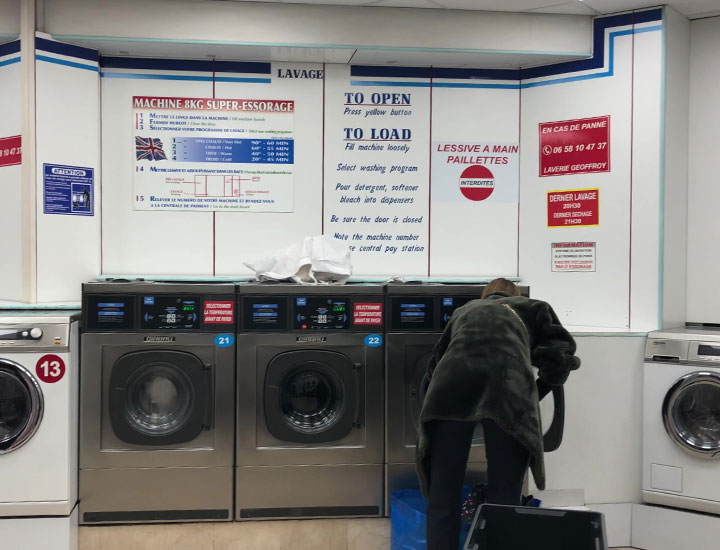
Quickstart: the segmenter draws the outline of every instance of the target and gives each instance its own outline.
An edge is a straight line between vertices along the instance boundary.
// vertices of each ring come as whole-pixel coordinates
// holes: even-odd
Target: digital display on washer
[[[339,297],[295,297],[294,312],[293,318],[296,329],[320,329],[341,330],[350,328],[350,319],[349,315],[350,305],[350,299]]]
[[[244,327],[251,329],[286,329],[287,322],[286,319],[286,298],[279,299],[272,296],[264,296],[262,297],[245,297],[243,300],[244,322]]]
[[[141,299],[141,329],[199,329],[201,324],[200,298],[196,296],[155,296],[143,295]]]
[[[476,299],[480,299],[480,295],[476,296],[461,296],[443,297],[441,298],[440,321],[440,328],[444,329],[450,320],[455,310],[469,302]]]
[[[112,295],[88,295],[86,304],[87,310],[87,328],[91,330],[126,329],[134,328],[134,296]]]
[[[698,344],[698,355],[703,356],[720,356],[720,345],[716,346],[707,344]]]
[[[406,330],[429,330],[434,328],[434,299],[431,297],[410,297],[393,297],[391,301],[391,321],[393,329]]]

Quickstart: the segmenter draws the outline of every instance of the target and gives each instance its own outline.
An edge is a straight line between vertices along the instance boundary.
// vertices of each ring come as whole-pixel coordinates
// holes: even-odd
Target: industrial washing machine
[[[256,283],[238,285],[239,313],[237,381],[236,518],[240,520],[271,518],[381,516],[383,507],[383,287],[378,285],[313,286]]]
[[[643,500],[650,503],[720,514],[720,328],[688,327],[649,332],[646,348],[644,371],[643,458]]]
[[[86,524],[113,523],[232,520],[233,503],[234,383],[235,371],[235,301],[233,284],[184,284],[137,282],[90,283],[83,285],[83,326],[81,340],[80,465],[80,522]]]

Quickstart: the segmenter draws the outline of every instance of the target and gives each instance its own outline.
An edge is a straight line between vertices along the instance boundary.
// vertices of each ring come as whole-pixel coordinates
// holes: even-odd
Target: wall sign
[[[551,244],[551,267],[552,272],[596,272],[596,242],[555,242]]]
[[[2,138],[0,138],[0,167],[4,166],[8,166],[21,164],[21,135]]]
[[[44,214],[56,214],[94,216],[94,168],[50,164],[44,163],[43,168],[44,196]]]
[[[539,124],[540,162],[540,177],[610,171],[610,115],[590,118],[551,122]]]
[[[547,193],[547,210],[548,214],[547,221],[548,227],[578,226],[594,226],[599,225],[599,189],[584,189],[557,191],[551,191]]]
[[[141,210],[228,211],[292,212],[293,208],[294,147],[294,100],[263,100],[133,96],[134,176],[134,209]]]
[[[519,147],[517,143],[471,142],[433,142],[432,147],[432,188],[433,200],[453,202],[495,202],[517,203],[519,184]]]

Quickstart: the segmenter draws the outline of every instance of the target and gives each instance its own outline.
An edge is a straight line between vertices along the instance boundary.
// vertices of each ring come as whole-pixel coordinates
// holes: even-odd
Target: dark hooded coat
[[[575,356],[576,345],[571,335],[561,324],[551,306],[543,301],[497,292],[484,299],[473,300],[456,310],[436,346],[428,368],[429,383],[420,416],[416,463],[423,493],[427,496],[429,484],[429,438],[426,422],[433,420],[480,421],[489,418],[530,451],[530,467],[539,490],[545,488],[545,478],[543,456],[543,438],[540,418],[538,392],[531,364],[539,368],[539,378],[549,386],[563,385],[571,371],[580,367],[580,359]]]

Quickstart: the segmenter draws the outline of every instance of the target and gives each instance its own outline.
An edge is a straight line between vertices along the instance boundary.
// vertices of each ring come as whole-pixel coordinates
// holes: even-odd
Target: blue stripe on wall
[[[605,44],[605,30],[609,28],[650,22],[662,20],[662,8],[594,19],[593,46],[593,58],[525,69],[521,70],[521,78],[524,80],[573,72],[585,71],[602,68],[604,64]]]
[[[206,60],[161,59],[147,58],[110,57],[101,56],[100,61],[100,66],[104,68],[135,69],[166,70],[205,72],[212,73],[212,60]]]
[[[190,81],[213,82],[213,76],[186,75],[166,74],[133,73],[113,72],[101,72],[100,77],[105,78],[135,79],[158,80],[185,81]],[[222,82],[255,83],[262,84],[269,84],[273,81],[269,78],[237,77],[216,77],[215,82]]]
[[[1,67],[14,64],[20,62],[21,58],[20,57],[16,57],[14,58],[8,59],[4,61],[0,61],[0,67]]]
[[[213,72],[213,60],[158,59],[154,58],[141,58],[123,57],[101,56],[100,64],[102,68],[138,69],[164,71],[168,70],[179,71]],[[271,75],[271,64],[263,62],[249,62],[215,61],[215,72],[223,72]]]
[[[99,59],[99,54],[97,50],[53,41],[38,37],[36,37],[35,46],[36,44],[36,49],[61,55],[70,56],[97,62]]]
[[[474,69],[452,68],[432,68],[432,78],[451,79],[491,80],[520,80],[520,69]]]
[[[16,40],[11,42],[0,44],[0,57],[20,52],[20,40]]]
[[[94,65],[90,65],[68,61],[67,60],[50,57],[42,55],[36,55],[36,60],[42,61],[55,64],[81,69],[97,72],[99,71],[98,67]]]
[[[215,61],[215,72],[225,72],[251,74],[264,74],[271,75],[271,63],[253,62]]]
[[[352,65],[350,73],[352,77],[383,77],[406,78],[430,78],[430,67],[401,67]]]
[[[445,68],[404,67],[371,66],[355,65],[351,66],[351,76],[356,77],[424,78],[460,79],[511,80],[523,80],[603,68],[605,60],[605,32],[608,28],[645,23],[662,20],[662,8],[611,16],[594,19],[593,42],[593,56],[586,59],[560,63],[525,69],[479,69]],[[354,85],[360,85],[360,81],[356,81]],[[375,85],[391,85],[389,84],[371,84]],[[637,29],[638,33],[643,30]]]

